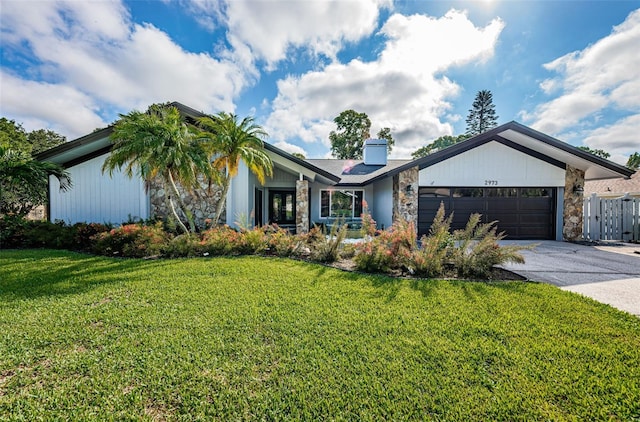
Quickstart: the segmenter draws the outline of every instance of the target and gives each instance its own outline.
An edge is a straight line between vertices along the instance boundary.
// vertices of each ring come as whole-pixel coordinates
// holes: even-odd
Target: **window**
[[[363,202],[364,192],[361,190],[321,190],[320,195],[321,208],[320,213],[320,218],[360,218],[363,211]]]

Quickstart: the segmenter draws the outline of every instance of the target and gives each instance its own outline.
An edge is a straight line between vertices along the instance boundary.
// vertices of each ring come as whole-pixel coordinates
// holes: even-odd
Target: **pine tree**
[[[472,105],[472,109],[469,110],[469,114],[466,120],[467,125],[466,132],[467,135],[474,136],[485,132],[497,126],[497,121],[498,117],[495,111],[495,106],[493,103],[491,90],[482,90],[478,92]]]

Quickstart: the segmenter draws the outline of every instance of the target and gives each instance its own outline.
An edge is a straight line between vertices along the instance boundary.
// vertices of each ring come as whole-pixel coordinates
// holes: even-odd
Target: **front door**
[[[279,226],[296,225],[295,205],[295,190],[269,190],[269,224],[278,224]]]
[[[263,191],[257,188],[255,189],[254,204],[255,211],[254,220],[254,226],[258,227],[263,225]]]

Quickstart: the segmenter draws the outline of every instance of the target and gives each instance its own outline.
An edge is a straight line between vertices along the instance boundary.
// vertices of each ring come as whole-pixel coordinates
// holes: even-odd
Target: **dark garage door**
[[[419,195],[418,235],[427,234],[441,202],[444,203],[446,215],[453,213],[452,229],[463,229],[472,213],[481,213],[483,222],[497,221],[498,232],[504,231],[509,239],[555,239],[555,232],[556,188],[432,188],[420,188]]]

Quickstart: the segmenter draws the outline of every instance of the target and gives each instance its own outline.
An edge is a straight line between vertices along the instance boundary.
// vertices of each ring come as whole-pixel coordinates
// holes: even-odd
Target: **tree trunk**
[[[224,179],[223,184],[223,188],[220,200],[218,202],[214,219],[211,225],[217,225],[219,220],[226,201],[231,179],[229,175],[227,174]]]
[[[168,180],[177,199],[178,204],[185,215],[189,224],[190,231],[195,233],[196,229],[192,214],[187,208],[182,199],[170,171],[166,173]]]

